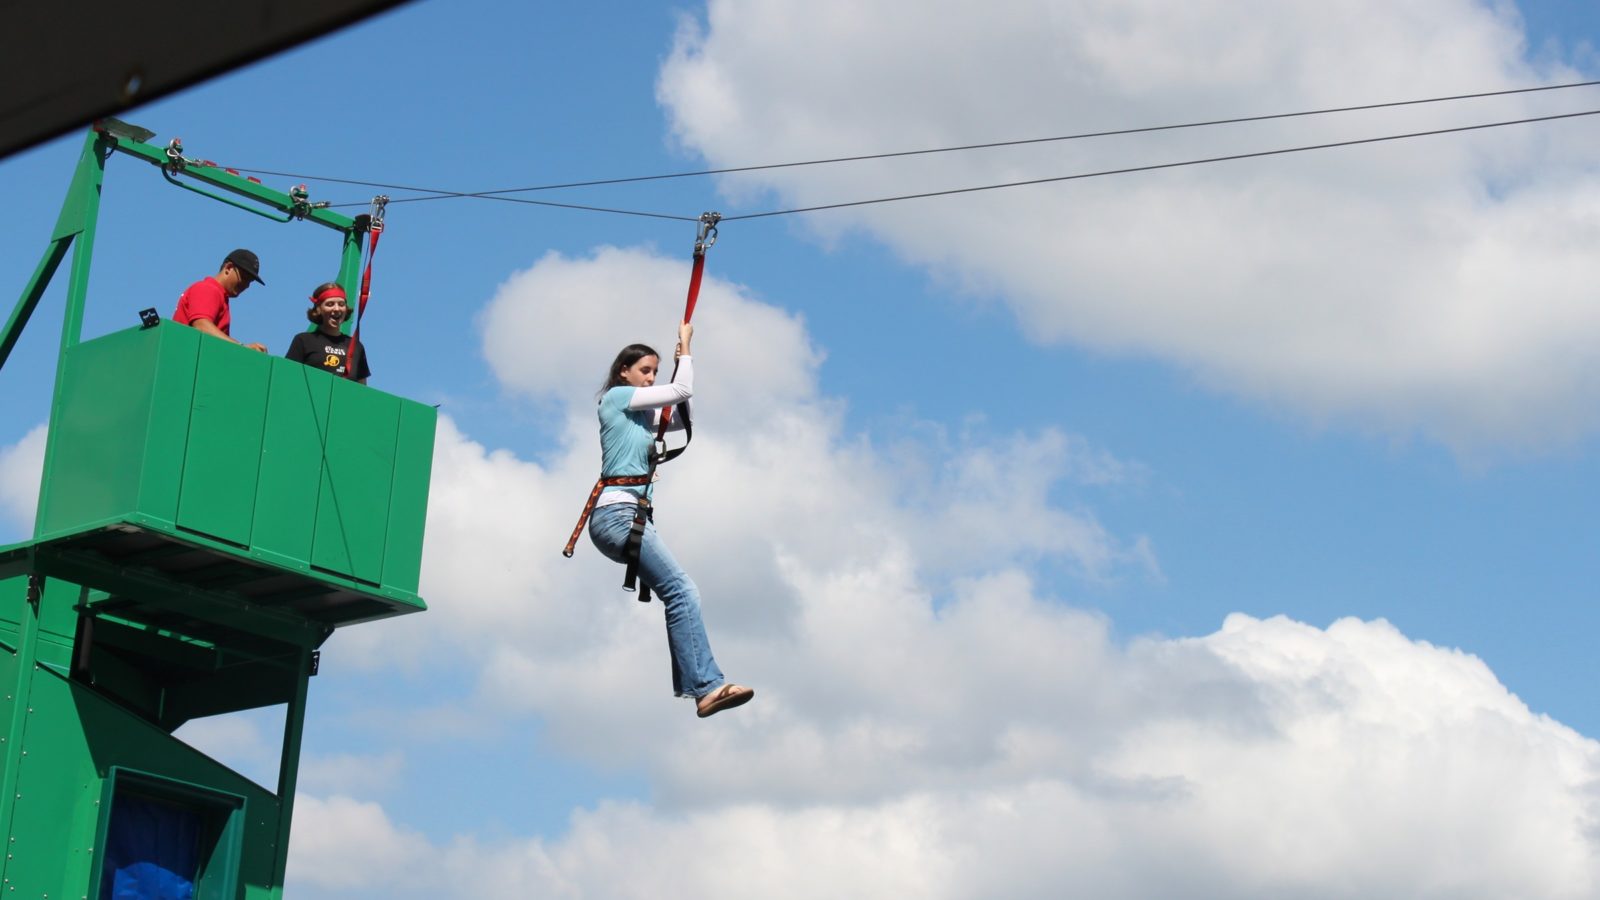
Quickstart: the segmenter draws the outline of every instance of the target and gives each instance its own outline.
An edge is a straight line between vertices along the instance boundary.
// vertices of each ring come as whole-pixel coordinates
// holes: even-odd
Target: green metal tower
[[[269,217],[324,225],[342,236],[340,281],[353,297],[368,223],[309,205],[301,192],[286,194],[146,142],[150,133],[111,121],[90,131],[48,249],[0,335],[2,367],[69,248],[74,248],[34,539],[0,549],[0,839],[0,898],[274,898],[281,897],[308,687],[320,646],[338,627],[426,609],[417,592],[436,415],[435,409],[164,321],[81,341],[89,268],[106,163],[118,153],[149,162],[175,184]],[[190,719],[285,703],[279,779],[273,790],[256,784],[171,735]]]

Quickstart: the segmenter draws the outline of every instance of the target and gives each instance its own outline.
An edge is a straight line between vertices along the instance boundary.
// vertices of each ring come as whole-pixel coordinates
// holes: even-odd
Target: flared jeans
[[[673,688],[676,695],[699,699],[721,685],[725,679],[712,654],[702,619],[700,598],[696,586],[669,552],[652,523],[647,522],[641,543],[639,577],[659,598],[664,608],[668,647],[672,665]],[[625,563],[625,549],[637,510],[633,504],[621,503],[595,508],[588,525],[591,540],[604,556],[618,563]]]

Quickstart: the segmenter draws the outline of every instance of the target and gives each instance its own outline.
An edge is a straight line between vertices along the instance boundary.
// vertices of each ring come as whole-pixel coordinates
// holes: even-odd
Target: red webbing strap
[[[695,253],[686,302],[686,306],[683,321],[687,322],[691,321],[695,309],[703,275],[705,256],[705,252],[702,247]]]
[[[363,314],[369,300],[373,265],[377,246],[383,230],[382,224],[375,224],[370,231],[371,237],[366,266],[362,277],[349,358],[347,365],[346,377],[351,380],[358,380],[359,376],[358,354],[360,353],[360,328]]]
[[[687,323],[692,320],[700,289],[705,261],[705,251],[703,246],[697,245],[694,257],[683,322]],[[657,443],[664,440],[675,406],[669,406],[662,410],[656,437]],[[678,368],[676,359],[671,380],[675,382]]]
[[[584,526],[591,515],[595,505],[604,488],[610,486],[641,486],[650,484],[650,476],[617,476],[609,478],[601,477],[596,483],[584,506],[580,516],[563,551],[563,555],[569,558],[573,555],[575,547]]]
[[[367,265],[364,272],[360,288],[357,315],[358,324],[367,306],[370,294],[372,269],[377,247],[383,230],[381,225],[371,229],[371,241],[368,256]]]

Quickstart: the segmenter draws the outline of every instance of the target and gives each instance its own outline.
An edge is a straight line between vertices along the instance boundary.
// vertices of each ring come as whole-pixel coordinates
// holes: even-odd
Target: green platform
[[[195,588],[225,587],[234,595],[334,626],[424,609],[417,590],[436,410],[285,359],[268,356],[165,322],[155,328],[122,330],[69,349],[46,453],[47,490],[41,498],[37,545],[95,555],[120,565],[137,566]]]
[[[303,192],[284,194],[182,155],[179,145],[150,146],[137,129],[117,123],[89,133],[47,250],[0,333],[1,367],[70,250],[72,259],[34,538],[0,549],[0,840],[0,899],[194,896],[203,900],[281,899],[310,683],[326,641],[341,627],[425,610],[418,588],[436,419],[433,408],[168,322],[81,340],[105,163],[122,153],[177,185],[285,223],[311,223],[339,234],[338,280],[353,297],[369,223],[310,204]],[[260,786],[172,736],[186,721],[280,704],[285,711],[276,786]],[[139,884],[151,870],[184,883],[176,892]]]

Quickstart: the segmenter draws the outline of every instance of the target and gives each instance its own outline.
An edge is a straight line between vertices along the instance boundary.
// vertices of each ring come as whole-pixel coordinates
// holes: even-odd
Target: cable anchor
[[[715,244],[717,237],[717,226],[722,217],[719,212],[709,211],[702,214],[698,220],[699,224],[695,247],[695,255],[703,255],[705,251]]]
[[[309,193],[306,185],[302,183],[289,189],[288,194],[291,204],[288,214],[294,218],[303,220],[311,212],[312,207],[309,201]]]
[[[183,148],[180,138],[174,137],[164,150],[168,161],[163,167],[170,175],[175,175],[183,170],[188,161],[183,155]]]

